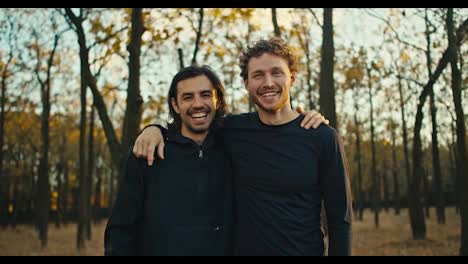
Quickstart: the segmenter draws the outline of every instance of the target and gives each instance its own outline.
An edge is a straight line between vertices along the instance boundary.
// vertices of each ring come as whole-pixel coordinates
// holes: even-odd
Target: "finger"
[[[313,127],[316,128],[320,126],[320,124],[322,124],[325,120],[323,117],[319,119],[314,122]]]
[[[321,115],[319,113],[313,110],[311,111],[310,111],[306,113],[304,118],[301,123],[301,127],[302,127],[306,128],[304,127],[309,123],[311,119],[315,119],[317,115]]]
[[[132,150],[133,153],[137,158],[138,156],[137,152],[138,154],[137,149],[137,142],[135,142],[135,143]]]
[[[149,155],[148,157],[148,146],[150,143],[149,141],[145,140],[140,143],[142,143],[141,146],[141,150],[142,154],[140,155],[144,156],[142,157],[148,159]]]
[[[164,142],[161,142],[158,146],[158,150],[157,150],[159,158],[161,158],[163,161],[164,157]]]
[[[304,126],[305,129],[310,129],[320,117],[316,116],[313,116],[315,117],[309,119],[308,121]]]
[[[147,155],[148,165],[151,166],[153,164],[154,160],[155,145],[155,143],[151,142],[147,145],[147,147],[146,152],[147,150]]]
[[[135,152],[136,157],[140,158],[140,156],[141,158],[143,153],[142,148],[142,144],[141,140],[137,140],[135,143],[136,154]]]

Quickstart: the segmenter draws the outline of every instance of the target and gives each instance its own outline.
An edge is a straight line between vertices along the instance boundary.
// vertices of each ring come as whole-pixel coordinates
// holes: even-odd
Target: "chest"
[[[317,189],[320,183],[320,168],[321,158],[319,144],[314,138],[305,133],[286,132],[278,133],[266,131],[244,130],[241,129],[229,134],[228,150],[232,157],[235,176],[235,180],[242,186],[260,189],[285,192],[298,192],[309,191]]]
[[[226,165],[227,158],[223,153],[212,150],[203,150],[203,154],[199,155],[199,150],[189,151],[179,151],[169,148],[165,150],[165,160],[156,162],[150,169],[146,170],[144,177],[145,181],[145,207],[147,212],[164,212],[160,217],[169,221],[175,219],[179,219],[176,221],[192,221],[194,217],[211,215],[215,208],[219,208],[219,201],[224,201],[226,180],[229,178],[230,171]]]

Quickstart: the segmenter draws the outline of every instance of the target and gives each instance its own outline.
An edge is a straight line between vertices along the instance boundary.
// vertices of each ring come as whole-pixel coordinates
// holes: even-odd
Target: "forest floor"
[[[411,230],[409,223],[408,210],[402,210],[400,215],[396,216],[391,208],[387,213],[383,209],[379,215],[380,225],[376,228],[374,222],[374,216],[369,210],[365,210],[363,221],[354,220],[352,234],[352,255],[369,256],[375,255],[382,256],[443,256],[458,255],[460,244],[460,217],[455,212],[455,208],[446,208],[446,225],[437,225],[436,220],[435,209],[431,207],[429,220],[426,218],[427,240],[416,241],[412,239]],[[102,222],[92,227],[92,238],[81,251],[76,250],[76,224],[71,223],[58,229],[53,223],[49,227],[49,240],[48,245],[45,249],[41,249],[37,233],[29,226],[17,226],[14,230],[10,227],[4,230],[0,229],[0,256],[28,256],[49,255],[72,256],[95,256],[103,255],[103,236],[106,223]]]

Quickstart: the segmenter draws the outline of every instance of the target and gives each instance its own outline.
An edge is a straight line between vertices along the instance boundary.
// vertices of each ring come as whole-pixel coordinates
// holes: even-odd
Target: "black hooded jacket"
[[[138,159],[131,151],[126,164],[125,175],[105,231],[105,255],[231,255],[232,219],[232,182],[230,162],[222,147],[222,142],[210,133],[201,146],[197,144],[192,140],[183,136],[179,132],[169,131],[165,139],[165,160],[156,159],[152,166],[147,166],[147,159]]]

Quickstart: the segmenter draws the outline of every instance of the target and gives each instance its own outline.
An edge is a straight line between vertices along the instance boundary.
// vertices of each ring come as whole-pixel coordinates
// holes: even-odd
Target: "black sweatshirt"
[[[147,166],[147,159],[138,159],[130,152],[126,165],[125,175],[105,231],[105,255],[227,255],[232,254],[231,232],[232,228],[232,182],[230,164],[220,140],[216,140],[210,133],[201,146],[197,145],[193,140],[183,137],[180,133],[167,133],[164,160],[155,160],[154,166]]]
[[[234,173],[234,182],[236,217],[234,230],[235,246],[234,251],[236,255],[324,255],[323,235],[320,224],[321,200],[324,199],[329,233],[329,255],[350,255],[351,201],[349,183],[347,176],[343,148],[335,130],[323,124],[316,129],[307,130],[300,127],[300,122],[304,119],[302,115],[290,122],[283,125],[274,126],[263,124],[260,120],[257,112],[225,117],[225,143],[231,156]]]

